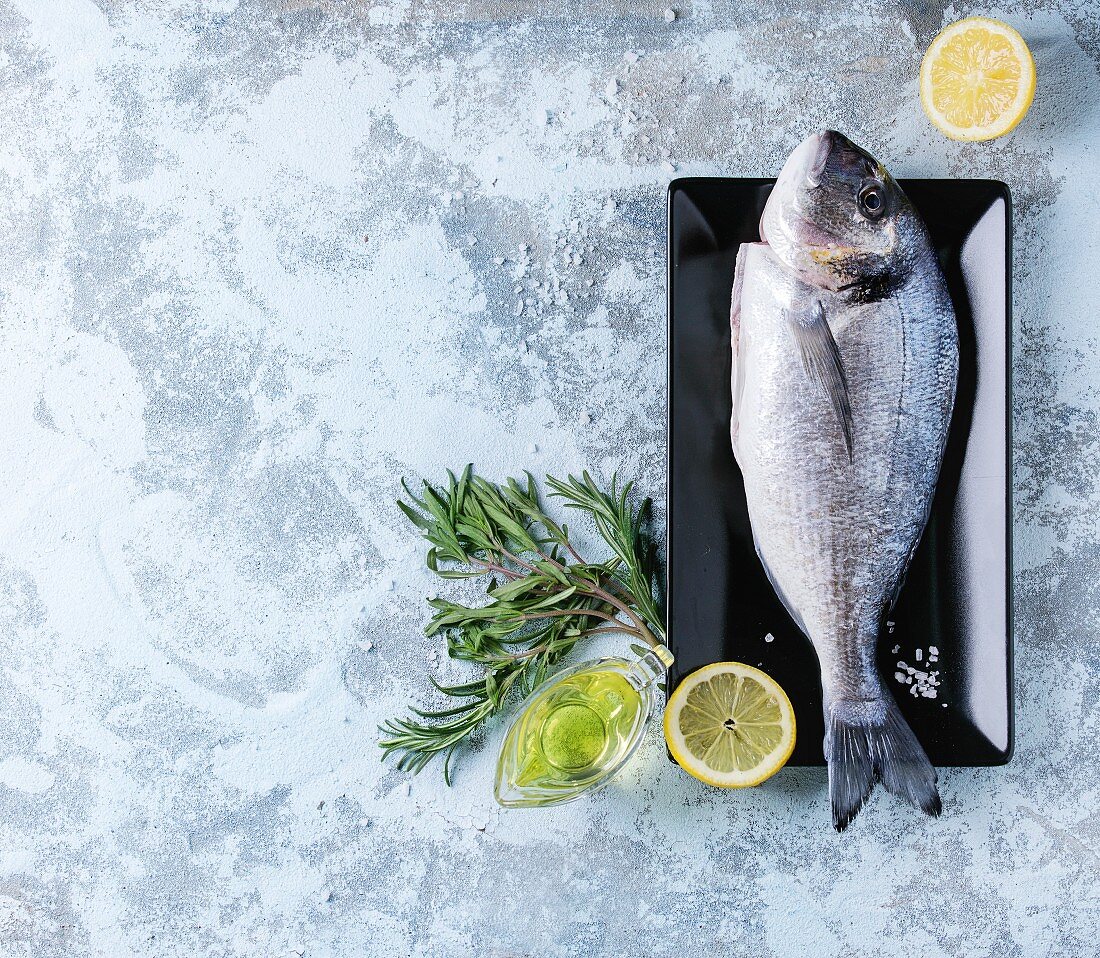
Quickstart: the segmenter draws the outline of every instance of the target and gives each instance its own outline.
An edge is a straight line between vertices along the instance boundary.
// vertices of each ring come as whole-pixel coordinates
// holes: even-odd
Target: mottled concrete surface
[[[1032,42],[1041,79],[1033,112],[1014,135],[988,146],[950,144],[922,118],[913,77],[934,29],[972,7],[898,3],[690,3],[669,23],[659,2],[148,2],[21,0],[0,6],[0,344],[3,358],[0,535],[0,955],[7,956],[505,956],[816,955],[1038,956],[1095,954],[1100,917],[1096,884],[1100,439],[1096,328],[1100,286],[1100,34],[1092,0],[1017,4],[1002,11]],[[662,496],[664,188],[676,173],[769,174],[803,133],[825,124],[853,132],[900,175],[995,176],[1010,183],[1016,203],[1015,440],[1018,744],[1009,768],[943,772],[944,818],[930,823],[881,795],[843,837],[829,829],[822,770],[789,770],[750,794],[718,794],[679,775],[653,734],[623,782],[590,801],[538,813],[500,812],[489,794],[496,729],[446,790],[434,768],[413,781],[378,761],[376,723],[427,695],[424,595],[436,588],[393,501],[400,475],[429,475],[473,459],[487,473],[622,469]]]

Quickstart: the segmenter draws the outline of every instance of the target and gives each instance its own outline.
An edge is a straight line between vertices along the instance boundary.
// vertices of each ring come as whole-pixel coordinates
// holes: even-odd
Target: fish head
[[[846,137],[834,131],[822,131],[807,138],[790,155],[768,199],[760,223],[761,239],[771,247],[775,255],[807,284],[829,290],[887,290],[904,279],[924,232],[913,206],[882,164]]]

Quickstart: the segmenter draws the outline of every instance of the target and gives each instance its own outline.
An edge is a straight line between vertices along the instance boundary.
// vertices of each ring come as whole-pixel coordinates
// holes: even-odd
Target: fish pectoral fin
[[[845,372],[840,352],[827,321],[823,304],[818,300],[807,314],[788,313],[790,324],[799,347],[804,367],[811,381],[825,392],[831,403],[840,426],[849,460],[853,461],[852,414]]]

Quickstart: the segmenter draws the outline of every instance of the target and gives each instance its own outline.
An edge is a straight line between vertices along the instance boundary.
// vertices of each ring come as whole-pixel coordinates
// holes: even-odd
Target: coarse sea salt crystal
[[[929,651],[928,649],[930,655],[938,656],[939,651],[937,646],[929,646]]]
[[[896,654],[900,651],[900,647],[899,645],[895,645],[892,650],[892,654]]]
[[[612,78],[607,84],[604,91],[609,98],[613,98],[617,95],[619,88],[619,84],[617,78]]]
[[[773,634],[769,632],[764,637],[764,642],[769,643],[774,642],[775,638]]]
[[[588,410],[582,410],[578,415],[579,420],[582,424],[587,425],[592,422],[592,416]]]
[[[922,660],[923,655],[922,650],[918,648],[915,651],[915,658],[918,662]]]
[[[624,58],[628,63],[633,64],[637,63],[640,59],[639,54],[633,51],[626,51],[624,54]]]
[[[523,301],[517,301],[513,309],[513,315],[518,317],[518,316],[522,315],[524,309],[524,305]]]
[[[905,682],[907,677],[904,673],[900,672],[895,672],[895,679],[900,683]]]
[[[676,171],[676,167],[673,163],[668,160],[664,160],[661,164],[662,169],[669,173],[672,173]]]
[[[533,454],[538,452],[538,444],[532,443],[527,446],[527,451]]]
[[[677,17],[677,12],[670,8],[666,8],[663,12],[663,17],[666,23],[671,23],[675,21]]]

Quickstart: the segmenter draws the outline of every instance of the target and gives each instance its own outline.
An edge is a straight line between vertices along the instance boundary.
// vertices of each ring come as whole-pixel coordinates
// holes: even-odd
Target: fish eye
[[[860,190],[857,198],[861,212],[870,219],[877,219],[882,215],[885,209],[885,195],[882,186],[876,182],[871,182],[863,186]]]

